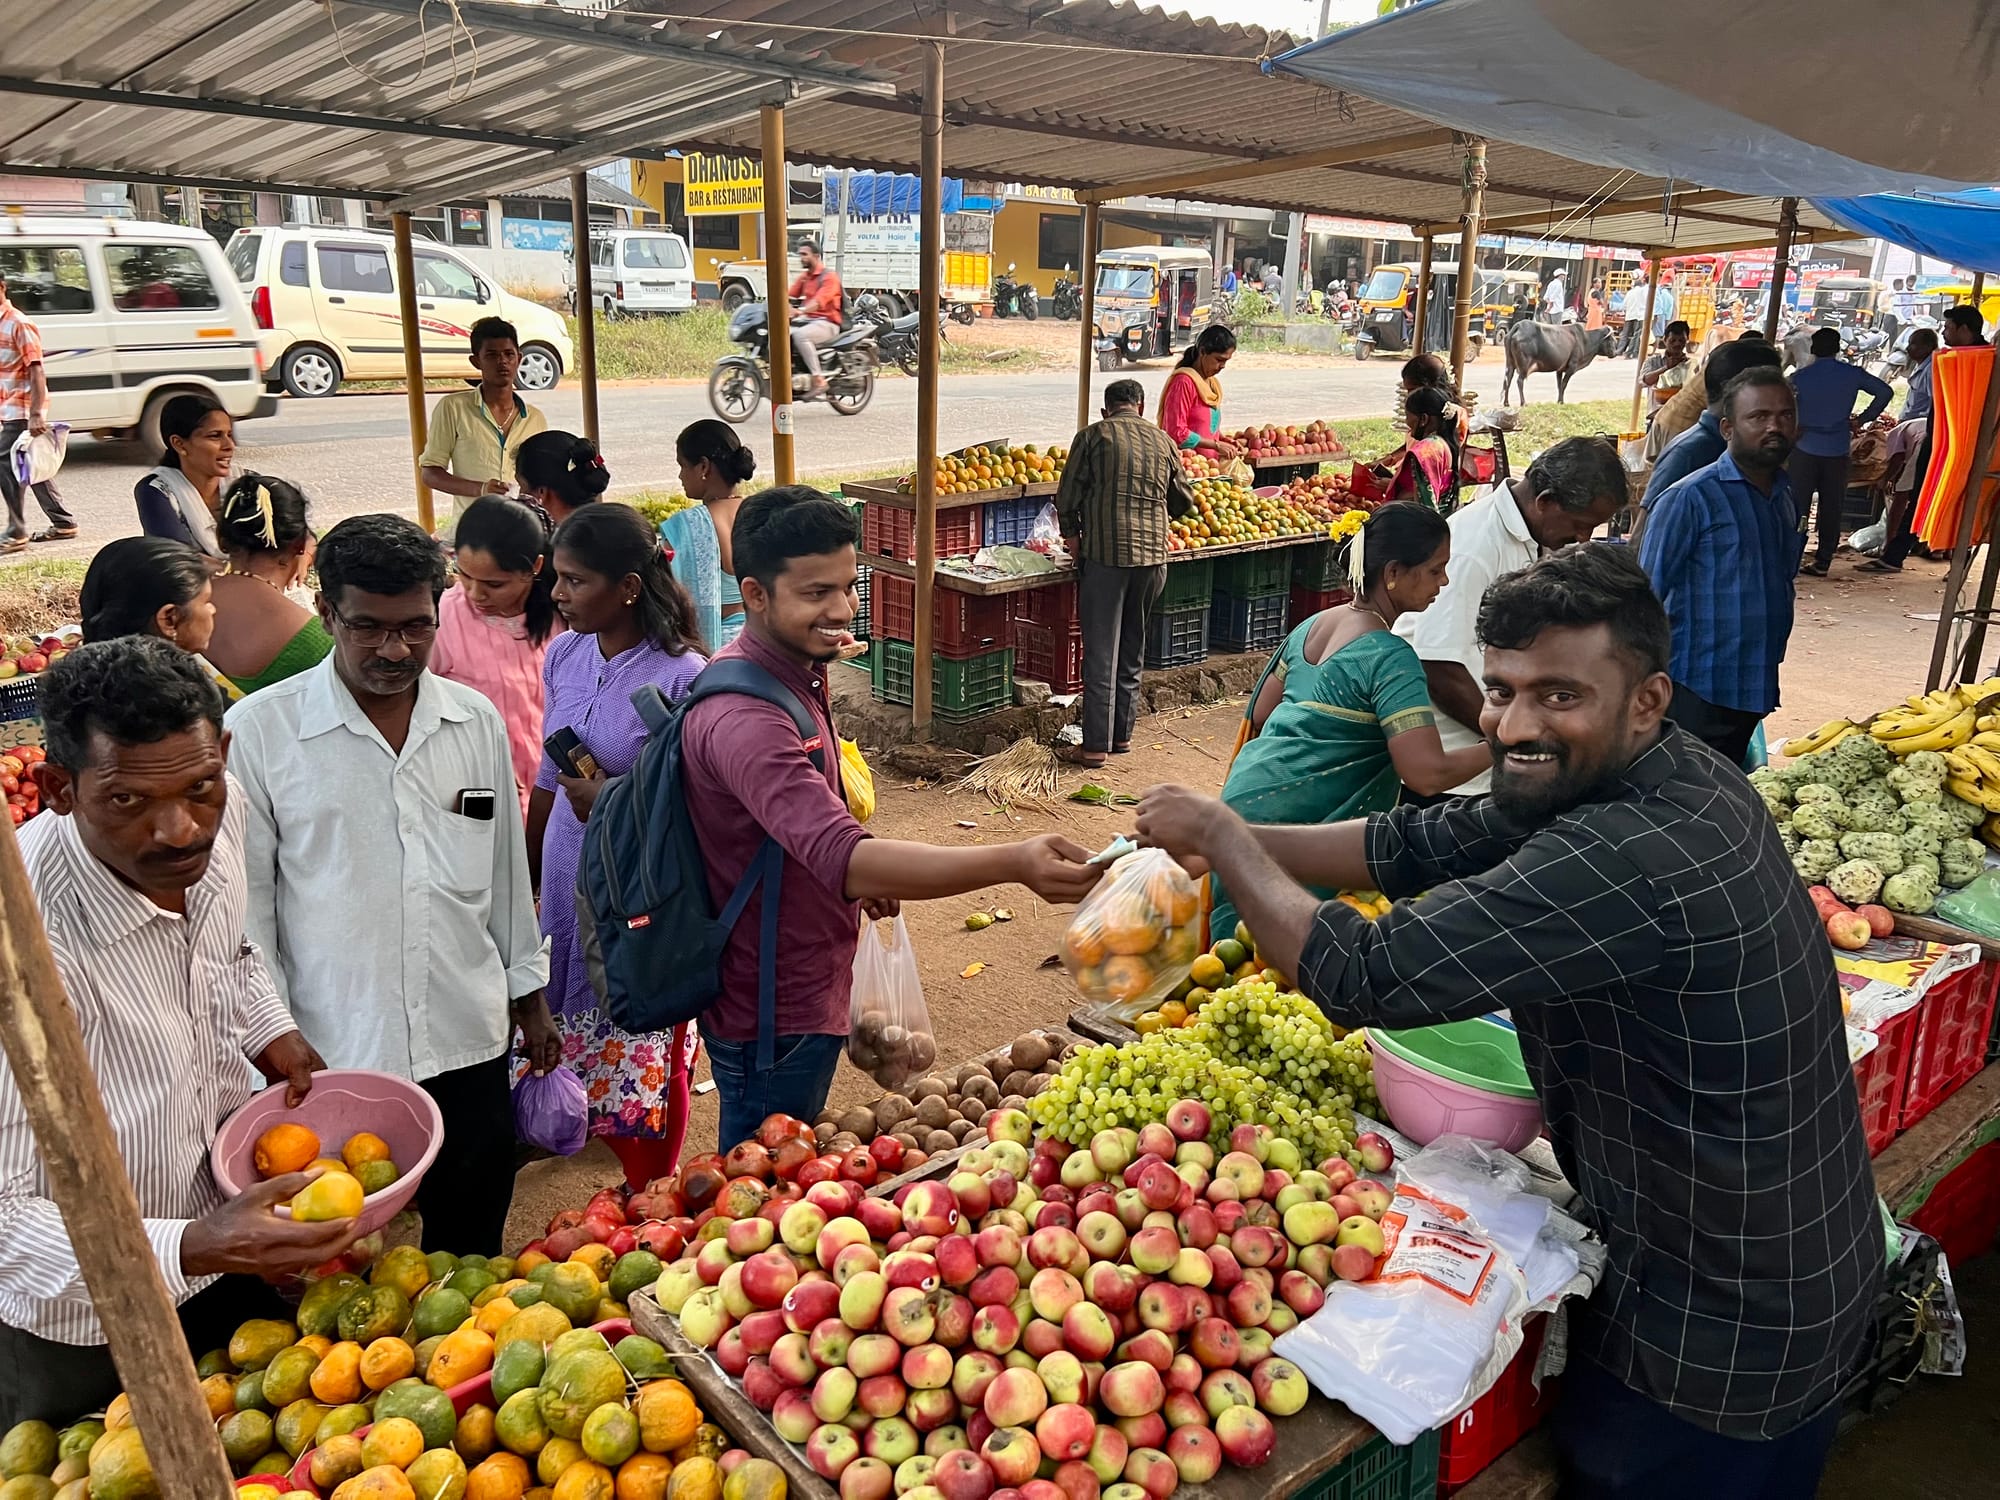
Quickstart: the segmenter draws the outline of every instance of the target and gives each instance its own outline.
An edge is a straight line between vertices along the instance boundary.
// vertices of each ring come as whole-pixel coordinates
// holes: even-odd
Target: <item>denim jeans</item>
[[[823,1109],[838,1061],[848,1039],[843,1034],[802,1034],[776,1038],[774,1068],[767,1074],[756,1070],[756,1041],[734,1042],[703,1035],[720,1104],[719,1149],[723,1151],[754,1135],[764,1119],[772,1113],[788,1114],[809,1122]]]

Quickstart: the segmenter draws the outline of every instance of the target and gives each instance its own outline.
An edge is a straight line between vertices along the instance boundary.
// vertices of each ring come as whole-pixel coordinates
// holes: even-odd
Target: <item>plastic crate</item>
[[[1082,687],[1083,645],[1080,630],[1040,626],[1017,620],[1014,624],[1014,643],[1017,676],[1046,683],[1056,694],[1076,693]]]
[[[1200,604],[1206,607],[1214,588],[1215,563],[1210,559],[1197,562],[1169,562],[1163,591],[1153,607],[1156,612],[1174,611]]]
[[[1289,1500],[1433,1500],[1438,1486],[1439,1434],[1433,1430],[1406,1446],[1397,1446],[1378,1434],[1332,1470],[1313,1479],[1292,1494]]]
[[[1144,664],[1147,669],[1160,669],[1203,661],[1209,654],[1210,609],[1205,601],[1185,608],[1170,610],[1155,610],[1150,619]]]
[[[1285,594],[1291,587],[1293,564],[1290,548],[1275,548],[1215,560],[1214,591],[1245,599]]]
[[[983,597],[937,586],[933,591],[933,648],[941,654],[958,660],[1012,645],[1011,607],[1006,595]],[[914,634],[915,581],[886,573],[873,581],[871,605],[871,638],[911,642]]]
[[[1991,1249],[2000,1233],[2000,1140],[1980,1146],[1936,1184],[1920,1209],[1910,1216],[1910,1223],[1938,1241],[1952,1265],[1958,1266]]]
[[[1327,609],[1351,602],[1352,594],[1347,588],[1329,589],[1316,589],[1294,584],[1289,595],[1288,619],[1294,624],[1302,622]]]
[[[1027,623],[1043,627],[1072,631],[1080,628],[1078,583],[1072,581],[1018,592],[1005,596],[1012,601],[1013,618],[1016,624]]]
[[[1024,545],[1046,501],[1036,498],[985,503],[982,507],[982,531],[984,546]]]
[[[1854,1066],[1861,1116],[1871,1157],[1883,1150],[1899,1132],[1918,1010],[1911,1010],[1890,1020],[1877,1029],[1878,1046]]]
[[[957,660],[933,653],[933,715],[944,720],[969,719],[1010,704],[1013,696],[1014,652],[1008,649]],[[913,699],[914,649],[909,643],[891,640],[876,640],[871,647],[873,694],[880,701],[908,705]]]
[[[1284,640],[1287,627],[1289,598],[1287,592],[1248,598],[1219,592],[1212,603],[1209,638],[1212,651],[1219,652],[1247,652],[1272,649]]]
[[[1916,1010],[1917,1022],[1911,1047],[1909,1076],[1900,1117],[1901,1129],[1909,1129],[1981,1070],[1985,1063],[1986,1043],[2000,977],[2000,964],[1985,961],[1953,975],[1930,989]]]
[[[1546,1317],[1534,1316],[1523,1325],[1524,1342],[1496,1383],[1441,1431],[1438,1465],[1439,1496],[1448,1496],[1475,1478],[1540,1423],[1555,1396],[1557,1382],[1551,1377],[1538,1391],[1532,1377],[1546,1334]]]
[[[872,568],[867,565],[859,565],[856,585],[857,607],[856,615],[850,626],[851,633],[858,639],[867,639],[871,637],[871,590]]]
[[[0,683],[0,722],[27,721],[40,722],[42,717],[39,699],[40,675],[18,676]]]
[[[915,510],[871,500],[863,506],[863,551],[907,562],[915,562]],[[970,555],[982,544],[982,506],[972,505],[938,510],[936,520],[936,556],[943,557]]]
[[[1295,587],[1317,590],[1345,589],[1349,584],[1342,544],[1330,541],[1299,546],[1292,550],[1292,582]]]

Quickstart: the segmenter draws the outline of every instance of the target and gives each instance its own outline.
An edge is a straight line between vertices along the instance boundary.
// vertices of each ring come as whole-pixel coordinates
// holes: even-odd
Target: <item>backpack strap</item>
[[[746,658],[730,657],[710,663],[698,675],[677,706],[681,712],[705,698],[731,693],[755,698],[784,709],[790,715],[813,764],[824,773],[827,765],[826,748],[817,723],[795,692],[784,685],[763,666]],[[656,687],[647,686],[632,696],[634,706],[651,730],[656,728],[650,717],[653,708],[641,700],[650,694],[671,715]]]

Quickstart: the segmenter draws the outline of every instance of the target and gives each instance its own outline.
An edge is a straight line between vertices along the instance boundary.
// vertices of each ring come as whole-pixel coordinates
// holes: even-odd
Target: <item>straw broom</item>
[[[980,792],[998,806],[1006,807],[1018,800],[1049,800],[1058,790],[1058,761],[1050,748],[1029,737],[1023,737],[1001,752],[974,761],[965,775],[951,786],[950,790],[971,790]]]

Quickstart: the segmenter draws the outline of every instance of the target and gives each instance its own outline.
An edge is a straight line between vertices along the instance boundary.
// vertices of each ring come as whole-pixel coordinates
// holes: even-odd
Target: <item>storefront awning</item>
[[[1873,236],[1974,271],[2000,272],[2000,190],[1982,188],[1945,196],[1889,194],[1855,198],[1818,200],[1815,205],[1831,218],[1865,235]]]

